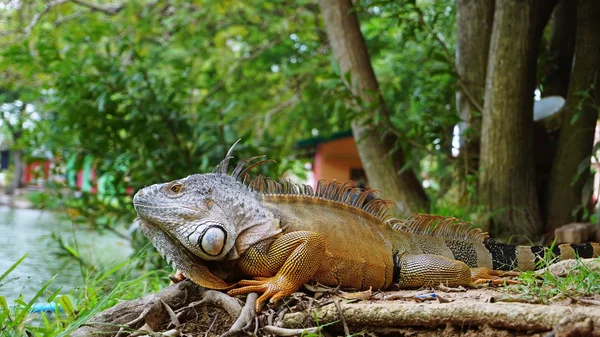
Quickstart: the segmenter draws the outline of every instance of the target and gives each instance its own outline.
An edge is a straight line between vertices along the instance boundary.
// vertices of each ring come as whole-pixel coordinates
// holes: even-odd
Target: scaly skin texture
[[[228,290],[230,295],[262,292],[255,309],[259,311],[266,300],[275,301],[296,291],[305,283],[313,279],[325,285],[357,289],[384,289],[397,282],[401,287],[435,286],[441,283],[452,286],[465,285],[498,279],[505,270],[531,270],[550,251],[543,247],[514,246],[497,243],[479,230],[456,219],[429,215],[417,215],[406,220],[388,219],[386,201],[373,197],[371,192],[356,188],[352,183],[320,182],[316,189],[287,182],[279,183],[260,177],[245,183],[252,158],[239,165],[231,175],[227,174],[229,155],[212,173],[194,175],[168,183],[154,185],[140,190],[133,198],[140,226],[162,255],[187,277],[196,283],[207,288]],[[559,245],[551,252],[561,259],[572,258],[575,252],[581,257],[599,256],[599,244]]]

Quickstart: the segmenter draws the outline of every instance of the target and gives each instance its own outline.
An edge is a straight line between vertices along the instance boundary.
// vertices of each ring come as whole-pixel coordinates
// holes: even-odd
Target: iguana
[[[358,188],[351,182],[319,182],[316,189],[289,181],[278,182],[259,176],[251,180],[247,178],[250,169],[265,162],[260,156],[243,161],[228,175],[231,150],[212,173],[191,175],[182,179],[143,188],[133,197],[140,227],[161,254],[189,279],[206,288],[228,290],[229,296],[261,291],[255,310],[259,311],[266,300],[275,301],[298,290],[303,284],[313,279],[324,285],[358,289],[385,289],[395,282],[401,287],[418,287],[444,284],[452,286],[467,285],[496,278],[500,271],[519,270],[532,270],[548,251],[545,247],[515,246],[496,242],[479,229],[457,219],[428,215],[416,215],[404,220],[392,218],[388,215],[388,201],[372,197],[372,191]],[[577,245],[558,245],[551,252],[561,259],[572,258],[576,255],[586,258],[600,256],[600,245],[596,243]]]

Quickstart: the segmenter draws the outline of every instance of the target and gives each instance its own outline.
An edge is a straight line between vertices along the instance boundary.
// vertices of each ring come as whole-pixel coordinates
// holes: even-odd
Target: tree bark
[[[457,16],[456,37],[456,68],[459,79],[462,83],[456,93],[456,104],[458,113],[461,119],[461,125],[459,125],[461,141],[460,155],[462,166],[460,171],[463,182],[466,175],[478,172],[481,130],[481,108],[484,104],[484,96],[486,73],[494,12],[494,1],[457,0],[456,5]]]
[[[404,153],[401,148],[396,148],[397,137],[390,133],[383,134],[381,125],[375,125],[374,118],[377,112],[372,110],[366,112],[354,120],[352,124],[353,133],[357,146],[370,186],[383,192],[385,198],[393,200],[397,207],[395,214],[405,216],[418,211],[427,211],[429,207],[429,201],[422,187],[413,170],[405,167]],[[358,19],[353,9],[351,0],[320,0],[319,2],[333,54],[339,65],[342,74],[350,74],[351,83],[347,83],[353,94],[364,102],[377,103],[378,111],[384,118],[388,118],[388,111],[380,92],[363,36],[360,30]]]
[[[535,83],[532,76],[535,72],[535,61],[538,45],[533,43],[536,39],[536,4],[534,0],[519,1],[507,0],[497,0],[496,3],[486,80],[485,101],[482,117],[481,172],[479,183],[481,202],[490,215],[490,229],[496,237],[506,237],[518,234],[531,239],[542,230],[535,181],[532,153],[533,147],[533,94]]]
[[[13,159],[14,169],[13,180],[11,183],[11,188],[13,193],[19,188],[24,187],[23,181],[23,177],[25,169],[25,164],[23,160],[23,150],[13,150]]]
[[[543,75],[542,84],[542,96],[558,95],[566,98],[568,89],[573,60],[575,45],[577,10],[577,1],[569,0],[560,0],[554,10],[552,17],[551,36],[548,45],[548,52],[549,59],[546,63],[548,68]]]
[[[23,150],[19,149],[14,149],[11,153],[13,164],[13,178],[10,184],[6,188],[6,195],[14,195],[17,189],[24,186],[23,181],[23,177],[25,170],[25,164],[23,160]],[[15,147],[22,134],[22,131],[14,131],[13,134],[13,147]]]
[[[439,327],[457,326],[464,329],[477,328],[473,335],[490,336],[514,336],[516,331],[539,332],[547,332],[557,325],[570,333],[577,329],[577,325],[584,328],[572,334],[559,334],[555,336],[596,336],[591,331],[596,331],[595,327],[600,326],[600,312],[596,309],[591,310],[585,307],[548,306],[520,303],[484,303],[455,301],[450,303],[415,303],[395,301],[385,301],[383,302],[368,302],[344,303],[340,305],[346,324],[354,331],[370,331],[387,335],[395,331],[391,328],[414,327],[425,327],[432,329]],[[286,314],[283,319],[283,325],[290,328],[306,327],[306,322],[317,319],[320,326],[340,321],[340,314],[332,303],[309,312],[297,312]],[[506,331],[491,331],[487,333],[481,333],[486,328],[501,329]],[[443,336],[455,336],[447,329]],[[455,335],[471,335],[462,330]],[[430,330],[428,336],[435,335],[435,330]],[[399,333],[394,335],[406,335]]]
[[[600,71],[600,23],[600,2],[593,0],[579,0],[577,11],[577,30],[575,52],[575,61],[571,76],[558,146],[552,168],[549,186],[548,204],[548,226],[550,230],[566,223],[573,219],[573,213],[581,210],[589,204],[590,200],[582,200],[582,194],[584,186],[589,177],[589,157],[592,153],[595,126],[598,118],[598,97],[600,97],[600,82],[598,78]],[[581,163],[586,166],[580,176],[575,179]]]
[[[552,12],[551,34],[545,54],[541,62],[541,81],[540,86],[542,97],[557,95],[566,98],[568,89],[574,54],[576,31],[576,1],[568,0],[560,0]],[[543,223],[547,223],[548,189],[552,167],[557,148],[560,131],[556,130],[548,130],[543,123],[534,123],[534,150],[536,181],[542,219]]]

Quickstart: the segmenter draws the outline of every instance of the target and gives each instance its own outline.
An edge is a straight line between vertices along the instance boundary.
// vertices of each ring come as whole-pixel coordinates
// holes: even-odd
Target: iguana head
[[[157,184],[141,189],[134,197],[134,206],[140,218],[157,225],[191,252],[205,260],[218,260],[223,258],[233,246],[237,237],[237,232],[232,217],[227,214],[230,209],[229,205],[224,205],[228,200],[214,197],[223,193],[217,193],[216,189],[223,189],[228,185],[221,183],[222,177],[215,174],[202,175],[198,174],[167,183]]]
[[[185,178],[143,188],[134,197],[134,206],[140,218],[168,234],[176,243],[203,260],[236,259],[249,247],[261,241],[277,235],[281,232],[278,221],[271,212],[262,205],[257,193],[250,189],[236,178],[237,174],[228,175],[226,171],[227,162],[230,154],[212,173],[191,175]]]

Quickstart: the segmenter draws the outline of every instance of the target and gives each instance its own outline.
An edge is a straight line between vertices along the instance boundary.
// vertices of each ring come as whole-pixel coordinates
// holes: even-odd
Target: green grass
[[[67,291],[60,289],[49,295],[45,295],[47,290],[54,278],[47,281],[32,298],[26,299],[21,296],[12,303],[7,303],[5,296],[0,296],[0,336],[38,336],[42,337],[59,336],[67,336],[84,322],[96,314],[122,301],[138,298],[146,294],[156,292],[167,284],[166,271],[153,271],[142,273],[134,268],[141,256],[135,256],[131,260],[116,266],[109,270],[100,272],[82,264],[83,284]],[[60,304],[63,310],[59,312],[57,304],[53,313],[32,313],[32,307],[38,302],[52,302]],[[0,288],[11,282],[2,283],[10,274],[27,256],[25,255],[17,261],[6,271],[0,277]]]
[[[577,258],[575,266],[562,276],[557,276],[547,270],[541,273],[530,271],[521,273],[520,278],[521,284],[509,287],[509,291],[518,293],[524,299],[536,301],[542,303],[548,303],[555,299],[573,298],[573,299],[600,294],[600,270],[591,268]],[[556,257],[551,253],[553,244],[548,251],[545,256],[536,267],[536,269],[544,269],[557,261]],[[600,257],[595,260],[600,263]]]
[[[533,272],[524,272],[520,277],[522,284],[511,288],[525,297],[540,301],[542,303],[549,303],[552,299],[575,298],[589,296],[600,293],[600,271],[591,269],[580,262],[565,276],[558,277],[548,272],[538,275]]]

